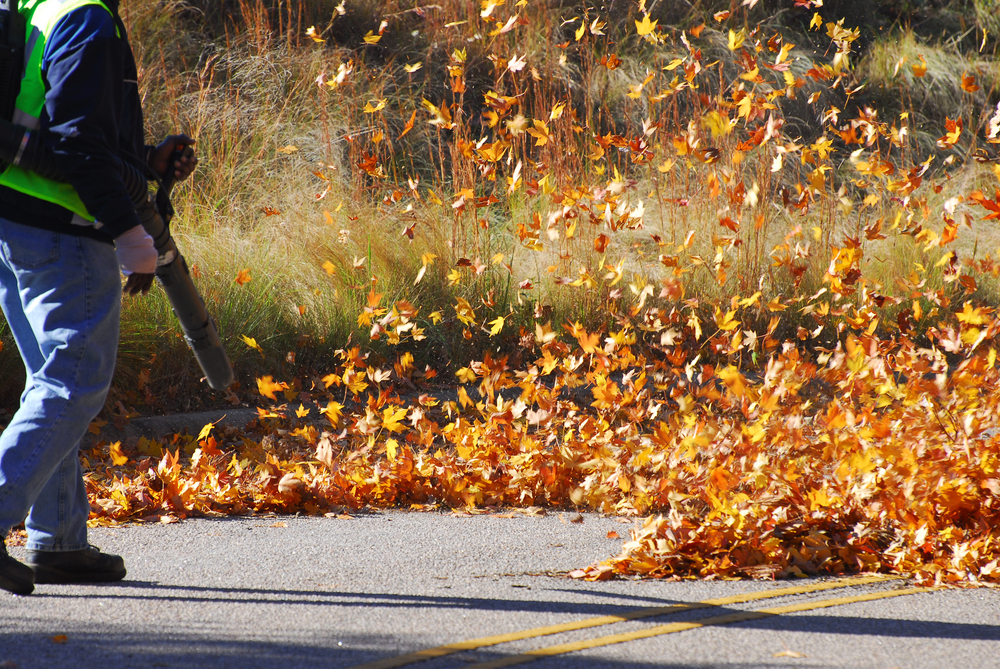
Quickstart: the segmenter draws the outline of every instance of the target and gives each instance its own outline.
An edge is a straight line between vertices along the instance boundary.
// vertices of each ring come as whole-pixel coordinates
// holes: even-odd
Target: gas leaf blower
[[[169,199],[170,190],[173,184],[172,169],[168,170],[169,176],[161,181],[155,197],[150,193],[145,173],[149,168],[136,159],[137,165],[122,161],[121,176],[145,230],[153,238],[158,257],[155,276],[164,291],[183,330],[187,341],[212,388],[218,390],[227,389],[234,379],[233,370],[214,323],[194,285],[187,266],[170,233],[169,225],[174,212]],[[0,0],[0,121],[0,160],[56,181],[65,181],[58,169],[52,152],[42,141],[39,133],[11,122],[23,68],[25,30],[23,18],[17,13],[17,0]],[[170,165],[181,155],[178,151],[171,159]]]

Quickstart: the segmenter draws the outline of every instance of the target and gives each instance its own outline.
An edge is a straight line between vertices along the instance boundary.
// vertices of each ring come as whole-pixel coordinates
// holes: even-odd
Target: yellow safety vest
[[[70,12],[88,5],[100,6],[110,13],[109,9],[98,0],[20,0],[19,13],[25,18],[26,26],[25,69],[16,103],[13,122],[37,131],[40,127],[40,119],[45,102],[46,86],[42,76],[42,59],[48,37],[60,19]],[[89,212],[76,191],[71,185],[54,181],[25,170],[15,165],[9,165],[0,176],[0,184],[18,191],[61,206],[75,213],[74,224],[93,224],[95,218]]]

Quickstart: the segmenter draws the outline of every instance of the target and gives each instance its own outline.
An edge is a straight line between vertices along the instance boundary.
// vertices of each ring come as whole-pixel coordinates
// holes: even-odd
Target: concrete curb
[[[120,430],[112,422],[102,427],[99,435],[88,433],[82,441],[81,446],[87,449],[99,441],[127,443],[137,441],[141,438],[154,439],[162,438],[186,431],[190,434],[197,434],[207,423],[217,423],[218,427],[233,426],[239,428],[243,428],[258,416],[257,410],[250,408],[236,408],[228,410],[215,410],[203,412],[134,418]]]

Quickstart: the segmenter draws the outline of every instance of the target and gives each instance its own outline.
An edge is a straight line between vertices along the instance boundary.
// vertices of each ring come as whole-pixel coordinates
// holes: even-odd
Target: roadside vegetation
[[[264,402],[251,431],[176,436],[172,443],[99,444],[87,454],[99,517],[113,520],[269,510],[339,513],[368,505],[574,507],[650,517],[617,559],[577,575],[780,575],[868,570],[896,570],[935,583],[997,581],[996,335],[1000,249],[1000,77],[996,2],[615,2],[600,6],[570,1],[396,2],[135,0],[125,7],[142,66],[140,74],[151,137],[180,129],[197,138],[201,165],[193,181],[177,189],[175,233],[237,366],[238,385],[227,394],[207,391],[160,294],[125,302],[118,377],[103,420],[124,421],[138,413]],[[20,363],[8,338],[0,369],[10,379]],[[11,407],[20,389],[12,382],[0,390]]]

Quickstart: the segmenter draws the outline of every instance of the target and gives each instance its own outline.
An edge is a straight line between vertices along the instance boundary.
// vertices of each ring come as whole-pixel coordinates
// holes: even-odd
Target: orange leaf
[[[275,382],[272,377],[268,375],[257,379],[258,390],[261,395],[275,401],[277,399],[274,393],[288,389],[288,384],[281,382]]]

